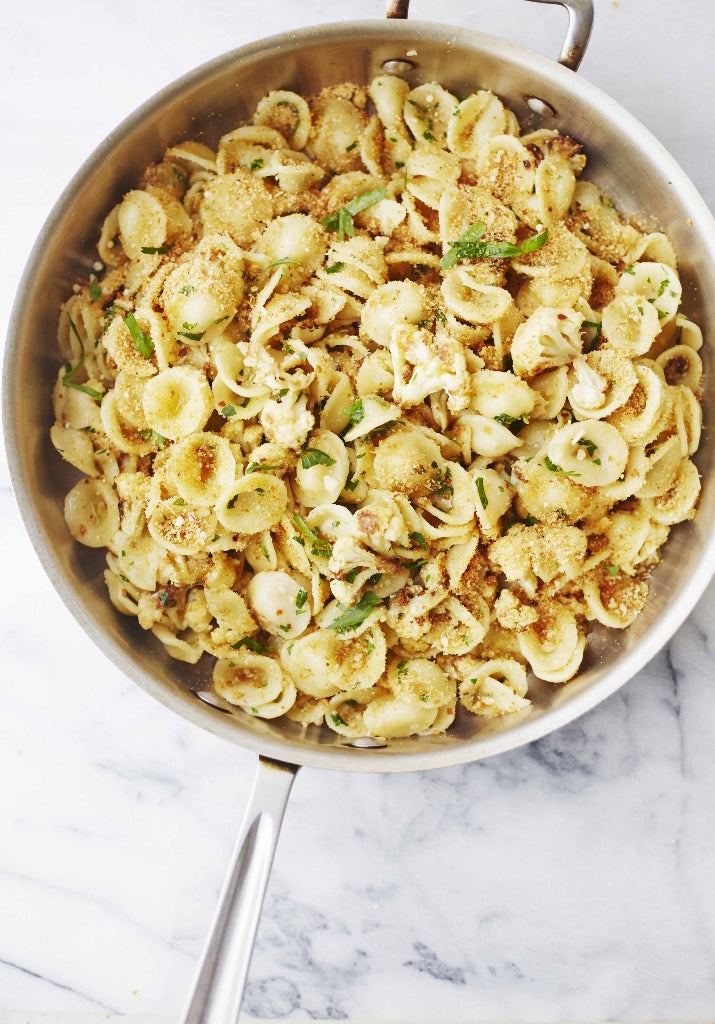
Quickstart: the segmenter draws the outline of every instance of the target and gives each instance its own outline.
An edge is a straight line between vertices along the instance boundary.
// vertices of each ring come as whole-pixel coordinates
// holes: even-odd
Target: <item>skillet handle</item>
[[[211,929],[187,1008],[182,1018],[184,1024],[236,1024],[266,888],[285,808],[298,766],[260,756],[253,785]]]
[[[569,17],[567,33],[558,58],[558,62],[573,71],[577,71],[584,56],[589,41],[592,28],[594,13],[592,0],[531,0],[531,2],[558,4],[566,9]]]
[[[578,69],[585,53],[590,37],[593,20],[593,0],[531,0],[535,2],[557,4],[567,9],[569,18],[567,34],[558,58],[559,63],[574,71]],[[410,0],[386,0],[386,19],[404,19],[408,17]]]

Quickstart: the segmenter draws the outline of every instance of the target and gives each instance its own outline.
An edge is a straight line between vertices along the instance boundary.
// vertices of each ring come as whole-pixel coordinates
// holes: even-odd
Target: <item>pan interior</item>
[[[259,99],[272,89],[285,88],[308,94],[340,81],[368,82],[388,60],[408,60],[415,66],[406,76],[413,85],[436,80],[458,94],[486,87],[499,95],[526,127],[556,127],[583,143],[589,160],[586,175],[611,196],[622,213],[638,216],[640,227],[665,231],[675,243],[684,290],[683,312],[701,325],[706,339],[715,332],[715,225],[701,200],[667,152],[627,113],[575,74],[530,52],[485,35],[423,23],[387,21],[328,26],[285,35],[226,54],[165,89],[119,126],[87,161],[55,206],[31,255],[15,305],[9,332],[3,400],[6,443],[17,499],[28,530],[49,577],[79,622],[116,665],[149,693],[191,721],[245,747],[281,760],[325,767],[379,771],[436,767],[475,759],[523,744],[576,717],[618,688],[654,655],[688,614],[708,582],[715,559],[715,448],[706,444],[696,460],[704,482],[697,519],[674,529],[654,578],[647,608],[627,632],[594,631],[579,679],[562,686],[539,684],[529,690],[534,706],[522,715],[487,722],[464,712],[445,736],[418,737],[386,743],[350,743],[326,729],[252,719],[222,703],[209,692],[210,658],[192,667],[168,658],[159,642],[111,606],[102,577],[104,554],[77,547],[67,532],[62,512],[64,496],[78,476],[50,446],[51,394],[59,362],[55,339],[58,313],[76,278],[87,275],[96,258],[95,244],[105,213],[136,183],[147,163],[160,158],[167,146],[190,137],[214,146],[220,136],[251,116]],[[715,412],[712,376],[703,399],[706,423]],[[553,117],[535,113],[528,98],[536,96],[550,106]]]

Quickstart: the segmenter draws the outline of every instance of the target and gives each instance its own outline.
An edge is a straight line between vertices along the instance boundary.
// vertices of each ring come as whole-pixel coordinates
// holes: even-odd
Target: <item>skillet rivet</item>
[[[547,102],[535,96],[525,96],[525,100],[530,109],[536,113],[544,116],[555,117],[557,116],[557,112],[553,106]]]
[[[393,74],[404,74],[416,68],[414,62],[404,59],[388,59],[383,62],[381,66],[385,72]]]

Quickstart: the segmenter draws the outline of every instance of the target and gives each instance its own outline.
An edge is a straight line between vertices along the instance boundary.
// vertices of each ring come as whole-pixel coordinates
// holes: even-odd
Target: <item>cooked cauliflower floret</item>
[[[207,608],[218,624],[211,634],[212,641],[216,644],[226,644],[230,645],[238,642],[244,637],[258,631],[258,625],[251,614],[242,596],[226,587],[213,587],[205,590]]]
[[[428,396],[444,389],[447,395],[447,404],[450,411],[456,412],[466,408],[471,398],[470,376],[467,370],[464,351],[461,344],[444,331],[439,331],[434,335],[422,328],[406,323],[400,323],[393,327],[389,347],[393,362],[395,381],[393,389],[394,401],[406,407],[418,405]]]
[[[303,395],[292,401],[287,397],[282,401],[268,400],[260,413],[260,420],[268,440],[286,448],[300,448],[305,442],[315,423],[315,416],[307,409],[307,398]]]
[[[369,502],[356,511],[354,518],[355,527],[358,537],[380,553],[387,554],[392,544],[410,546],[409,531],[398,504],[388,491],[373,491],[370,495]]]
[[[512,343],[511,354],[515,373],[522,377],[531,377],[546,370],[572,362],[582,352],[582,340],[580,334],[583,316],[570,308],[555,308],[543,307],[532,313],[525,322],[517,327]]]
[[[519,580],[526,570],[533,571],[540,580],[548,583],[563,573],[572,578],[579,573],[586,554],[587,540],[585,532],[577,527],[568,525],[553,525],[538,524],[531,526],[516,523],[505,535],[492,543],[489,549],[489,558],[504,574],[511,583]]]
[[[533,605],[522,601],[518,595],[511,590],[503,589],[494,604],[494,609],[498,623],[505,629],[515,631],[526,628],[538,620],[538,612]]]

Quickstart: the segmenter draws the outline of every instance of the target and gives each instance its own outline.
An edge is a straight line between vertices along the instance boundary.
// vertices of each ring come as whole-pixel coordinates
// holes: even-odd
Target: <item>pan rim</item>
[[[94,149],[66,185],[48,215],[31,250],[18,287],[7,330],[2,391],[3,422],[9,469],[18,509],[34,549],[46,573],[66,607],[96,646],[130,679],[180,717],[257,754],[302,765],[352,771],[386,772],[440,768],[476,760],[526,745],[586,713],[628,681],[660,651],[692,611],[715,571],[715,530],[711,528],[699,564],[682,585],[673,604],[662,613],[650,631],[601,678],[563,703],[500,733],[469,739],[456,738],[453,744],[403,752],[397,746],[371,751],[371,757],[356,757],[357,748],[350,745],[299,747],[287,736],[259,736],[242,723],[202,707],[198,701],[191,705],[147,673],[105,633],[69,584],[40,515],[30,499],[27,474],[18,443],[18,410],[13,383],[19,352],[20,320],[33,295],[32,279],[43,252],[75,194],[88,183],[97,168],[122,140],[162,107],[236,63],[269,56],[287,48],[299,50],[304,43],[343,37],[350,26],[356,26],[367,39],[380,37],[418,44],[420,39],[449,42],[459,30],[459,44],[474,49],[483,46],[500,60],[511,60],[523,67],[563,80],[570,94],[624,132],[664,170],[679,197],[692,213],[715,270],[715,222],[700,195],[665,147],[627,110],[586,79],[538,53],[486,33],[422,21],[369,20],[356,22],[333,22],[275,35],[231,50],[204,63],[163,87],[123,119]]]

